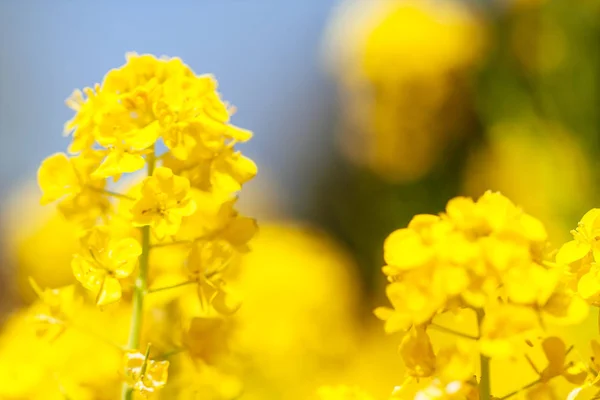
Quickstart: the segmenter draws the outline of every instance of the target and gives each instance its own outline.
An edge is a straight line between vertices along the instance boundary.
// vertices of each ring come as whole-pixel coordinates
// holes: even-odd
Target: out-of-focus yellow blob
[[[326,44],[328,60],[340,84],[344,122],[340,142],[345,153],[356,163],[367,167],[386,179],[395,182],[407,182],[420,179],[431,170],[453,141],[458,140],[471,121],[470,100],[468,76],[484,53],[484,31],[482,22],[461,3],[453,2],[375,0],[347,2],[334,19]]]
[[[536,127],[527,124],[503,123],[492,127],[489,133],[489,145],[473,155],[467,165],[464,186],[464,190],[467,195],[473,195],[488,189],[498,190],[524,209],[529,210],[547,226],[551,242],[556,245],[570,239],[569,231],[584,212],[591,207],[592,185],[589,163],[584,152],[574,138],[555,125],[544,124]]]
[[[18,294],[23,301],[32,302],[37,297],[29,284],[28,277],[33,277],[40,286],[53,288],[67,285],[75,281],[70,265],[72,256],[79,248],[76,225],[68,221],[53,208],[39,205],[40,194],[39,189],[32,184],[28,184],[13,192],[12,198],[7,199],[2,217],[1,236],[3,251],[7,258],[7,266],[13,270],[9,274],[11,286],[16,284]]]
[[[252,249],[243,260],[235,288],[243,297],[242,306],[236,315],[239,325],[235,343],[236,350],[248,360],[245,395],[247,399],[271,398],[276,399],[306,399],[337,370],[344,366],[356,345],[355,335],[357,331],[356,317],[360,292],[355,278],[351,259],[332,239],[313,229],[292,225],[271,225],[261,225],[259,233],[251,244]]]
[[[96,308],[88,307],[79,310],[76,319],[70,323],[70,328],[53,340],[37,336],[34,324],[31,319],[34,314],[24,310],[9,318],[3,328],[0,338],[0,399],[12,400],[21,399],[62,400],[66,398],[86,400],[111,400],[117,397],[120,386],[121,350],[111,343],[123,343],[127,334],[129,310],[125,308],[103,313]]]

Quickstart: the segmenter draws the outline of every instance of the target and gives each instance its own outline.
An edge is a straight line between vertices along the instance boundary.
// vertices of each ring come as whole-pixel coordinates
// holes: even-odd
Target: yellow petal
[[[80,191],[80,182],[74,169],[68,157],[63,153],[58,153],[50,156],[43,161],[38,170],[38,183],[42,191],[41,203],[44,204],[54,201],[66,195],[76,193]]]
[[[600,282],[598,274],[594,267],[589,272],[583,275],[579,280],[577,286],[577,290],[580,295],[585,299],[590,299],[596,295],[600,294]]]
[[[433,255],[433,251],[428,246],[424,245],[419,235],[411,229],[401,229],[395,231],[387,237],[384,243],[384,259],[388,265],[402,269],[412,269],[424,265],[432,259]]]
[[[145,160],[140,154],[132,154],[120,149],[110,151],[104,160],[92,174],[92,177],[99,179],[110,177],[118,177],[122,174],[135,172],[141,169],[145,166]]]
[[[118,280],[114,278],[107,276],[104,280],[96,299],[97,305],[102,306],[116,302],[121,299],[121,286]]]
[[[542,347],[549,364],[541,373],[541,379],[545,382],[553,378],[562,374],[566,356],[566,346],[560,338],[556,337],[547,337],[542,343]]]
[[[576,240],[574,240],[564,244],[559,250],[556,256],[556,262],[564,265],[568,265],[585,257],[590,251],[591,247],[588,243],[584,243]]]
[[[240,297],[234,293],[229,290],[228,291],[222,290],[218,290],[216,294],[211,303],[215,310],[221,314],[226,315],[231,315],[235,313],[242,305],[242,301]]]
[[[132,238],[126,238],[113,245],[115,247],[111,249],[110,254],[111,265],[109,266],[116,274],[117,278],[122,279],[130,275],[136,267],[138,258],[142,253],[142,248],[138,241]]]

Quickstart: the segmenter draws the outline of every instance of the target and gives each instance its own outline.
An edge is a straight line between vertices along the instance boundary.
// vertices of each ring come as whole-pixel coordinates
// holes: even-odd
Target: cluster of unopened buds
[[[165,355],[174,351],[185,351],[194,359],[194,334],[203,334],[202,330],[194,330],[194,321],[221,318],[236,311],[240,304],[238,297],[228,288],[226,276],[239,254],[247,251],[247,244],[257,230],[255,220],[237,214],[235,204],[242,185],[255,176],[257,169],[253,162],[234,149],[235,144],[250,140],[252,133],[228,123],[234,108],[220,99],[215,79],[209,75],[197,75],[178,58],[159,58],[149,55],[128,54],[126,64],[109,72],[101,84],[73,93],[66,103],[76,112],[74,118],[65,125],[65,133],[72,137],[68,155],[63,153],[54,154],[43,161],[38,171],[38,182],[43,194],[42,203],[57,202],[61,213],[80,227],[80,250],[73,257],[71,265],[75,278],[90,295],[82,295],[73,286],[57,289],[43,289],[32,283],[44,306],[36,310],[35,319],[40,325],[40,334],[55,337],[73,326],[71,318],[77,311],[77,297],[87,297],[100,308],[109,309],[119,302],[131,303],[131,321],[127,344],[123,346],[123,400],[154,392],[166,385],[169,365]],[[154,340],[144,316],[148,311],[147,298],[157,292],[165,293],[187,285],[197,287],[197,298],[178,305],[177,298],[168,300],[180,308],[170,338]],[[169,275],[171,284],[160,286],[163,275]],[[130,173],[132,178],[123,184],[120,179]],[[176,349],[161,348],[171,343]]]

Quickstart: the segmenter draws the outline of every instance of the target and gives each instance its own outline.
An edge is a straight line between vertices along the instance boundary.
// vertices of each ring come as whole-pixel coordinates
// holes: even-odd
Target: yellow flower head
[[[73,272],[76,278],[86,289],[90,290],[96,294],[96,303],[101,306],[120,300],[122,291],[120,281],[130,276],[138,264],[138,257],[142,254],[142,249],[138,241],[133,238],[124,238],[120,239],[113,237],[106,227],[97,227],[82,240],[82,251],[73,257],[72,264]]]
[[[157,167],[152,176],[145,179],[142,184],[140,197],[132,207],[133,221],[134,226],[150,226],[157,237],[162,238],[168,235],[174,235],[179,229],[183,217],[193,214],[196,209],[196,204],[190,195],[190,182],[185,178],[174,175],[170,169],[163,167]]]
[[[498,296],[514,303],[535,307],[544,307],[557,292],[561,271],[544,265],[544,254],[546,231],[540,222],[524,212],[498,193],[487,192],[476,202],[469,198],[459,197],[449,201],[445,213],[438,215],[417,215],[410,223],[408,227],[394,232],[384,242],[384,257],[387,264],[383,270],[390,281],[387,292],[394,309],[377,309],[377,315],[386,320],[386,329],[390,332],[408,329],[412,324],[424,324],[437,314],[457,305],[465,307],[483,307]]]
[[[76,114],[65,126],[65,133],[72,134],[71,157],[61,154],[52,155],[39,166],[38,181],[43,193],[42,203],[60,201],[58,207],[64,216],[79,223],[76,237],[81,238],[81,248],[71,259],[71,269],[77,280],[95,295],[95,305],[102,306],[123,300],[127,306],[100,307],[105,314],[123,308],[130,312],[129,332],[112,345],[122,351],[126,348],[123,398],[145,397],[166,385],[168,361],[154,360],[138,352],[142,341],[153,342],[163,354],[174,354],[183,349],[192,362],[185,366],[177,365],[178,376],[167,395],[188,393],[180,387],[189,377],[227,375],[216,368],[212,373],[203,368],[223,337],[218,321],[239,308],[241,302],[228,283],[226,273],[241,254],[249,250],[247,243],[256,231],[256,221],[239,215],[235,209],[236,192],[256,174],[256,165],[233,147],[250,139],[253,133],[229,124],[233,108],[220,99],[215,79],[208,75],[198,76],[177,58],[158,58],[151,55],[128,54],[126,64],[109,72],[101,83],[74,93],[66,102]],[[53,291],[40,291],[44,303],[39,318],[68,330],[87,329],[67,321]],[[120,185],[107,186],[109,177],[115,182],[124,174],[134,173],[145,168],[148,174],[123,194]],[[93,398],[79,393],[79,381],[73,386],[60,382],[59,387],[66,397]],[[201,299],[222,315],[216,315],[202,306],[192,290],[189,298],[189,284],[195,284]],[[168,293],[164,296],[146,297],[156,292]],[[189,390],[193,396],[202,382]],[[242,391],[237,384],[229,393]],[[122,384],[120,375],[112,389]],[[156,154],[163,144],[167,152]],[[111,389],[106,398],[116,398]]]
[[[566,286],[564,269],[547,262],[546,230],[538,220],[527,214],[500,193],[487,192],[476,200],[460,196],[449,201],[445,212],[438,215],[416,215],[407,227],[393,232],[384,243],[384,272],[389,282],[386,292],[392,308],[381,307],[375,310],[376,316],[385,321],[385,332],[406,332],[399,349],[410,377],[435,377],[438,383],[421,392],[421,398],[459,398],[472,389],[471,381],[475,373],[472,359],[462,343],[442,349],[435,354],[427,331],[429,327],[448,331],[448,327],[436,324],[436,318],[451,311],[462,314],[461,309],[466,309],[476,316],[478,333],[474,335],[464,333],[464,328],[450,329],[450,333],[477,343],[476,348],[471,352],[495,359],[522,357],[527,349],[525,343],[543,332],[544,319],[566,323],[580,322],[587,315],[587,308],[581,299]],[[553,363],[546,375],[556,376]]]

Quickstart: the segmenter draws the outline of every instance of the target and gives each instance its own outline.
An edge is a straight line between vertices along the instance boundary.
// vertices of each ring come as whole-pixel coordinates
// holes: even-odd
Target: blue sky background
[[[0,0],[0,192],[3,197],[20,182],[34,179],[39,162],[51,153],[65,150],[69,141],[61,136],[63,123],[73,115],[63,102],[73,90],[99,82],[107,71],[122,64],[127,51],[180,57],[198,73],[214,73],[219,81],[222,96],[238,108],[233,123],[255,132],[255,138],[241,149],[258,163],[260,172],[256,181],[248,186],[248,197],[257,199],[270,193],[272,205],[301,216],[305,212],[304,196],[312,190],[311,183],[331,154],[333,141],[330,129],[333,114],[331,82],[326,79],[319,54],[323,32],[336,0],[277,1],[273,0],[131,1],[124,2],[26,1]]]

